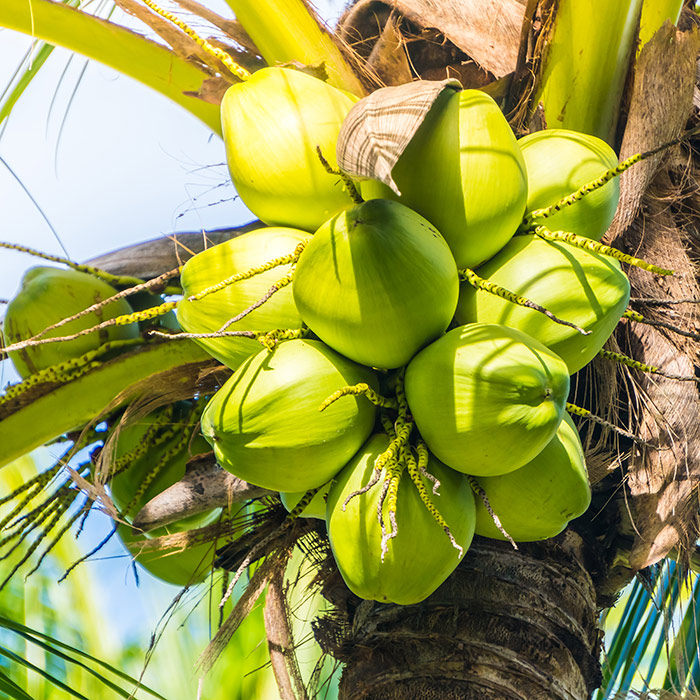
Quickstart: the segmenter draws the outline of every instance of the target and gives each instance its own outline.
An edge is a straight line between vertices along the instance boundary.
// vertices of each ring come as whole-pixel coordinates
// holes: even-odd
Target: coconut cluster
[[[585,366],[600,350],[627,307],[630,285],[618,261],[597,244],[615,213],[619,192],[614,179],[565,207],[550,207],[618,165],[614,151],[596,137],[560,130],[542,131],[517,141],[496,103],[480,90],[448,90],[436,101],[391,172],[396,188],[369,180],[355,183],[337,169],[335,152],[339,132],[358,99],[298,70],[274,67],[258,70],[250,80],[229,88],[221,107],[230,176],[242,200],[265,225],[192,257],[180,272],[183,297],[176,307],[179,327],[234,373],[205,404],[200,429],[222,467],[251,484],[278,491],[291,515],[325,518],[332,550],[347,585],[361,598],[409,605],[427,597],[450,575],[470,546],[474,534],[521,542],[552,537],[589,507],[590,493],[581,441],[566,412],[570,375]],[[112,493],[120,511],[133,512],[181,475],[187,455],[208,449],[202,440],[186,445],[154,417],[116,437],[115,463],[127,465],[113,478]],[[5,324],[8,340],[32,337],[40,328],[16,331],[21,303],[12,302]],[[60,362],[63,355],[40,360],[46,344],[21,357],[31,371]],[[45,322],[43,327],[113,293],[101,289]],[[188,564],[183,571],[165,573],[174,581],[194,580],[202,570]],[[210,513],[198,521],[173,524],[170,533],[207,523],[219,515]],[[135,550],[129,527],[120,533],[142,564],[157,564]],[[156,434],[163,438],[144,456],[142,447]],[[115,306],[101,309],[111,318],[129,313]],[[55,273],[30,274],[26,288]],[[138,333],[137,326],[119,326],[126,338]],[[60,352],[85,352],[61,342]],[[153,472],[154,459],[162,468],[162,477]],[[546,227],[567,233],[548,235]]]
[[[316,79],[287,68],[264,68],[250,81],[230,88],[221,108],[231,178],[246,205],[269,227],[239,236],[189,260],[182,273],[184,296],[178,310],[179,321],[209,352],[235,372],[207,404],[201,419],[202,432],[223,467],[248,482],[277,491],[292,515],[325,518],[334,557],[349,588],[362,598],[410,605],[433,593],[458,564],[475,534],[524,541],[553,537],[590,505],[590,491],[581,441],[566,411],[570,377],[598,353],[627,307],[630,285],[618,261],[595,248],[615,213],[619,193],[614,180],[556,214],[555,227],[575,234],[577,245],[532,234],[548,218],[537,214],[618,165],[613,150],[595,137],[557,129],[516,140],[495,102],[477,90],[452,91],[438,100],[393,169],[395,192],[378,182],[353,183],[335,168],[335,140],[355,99]],[[270,138],[268,116],[273,110],[279,127]]]

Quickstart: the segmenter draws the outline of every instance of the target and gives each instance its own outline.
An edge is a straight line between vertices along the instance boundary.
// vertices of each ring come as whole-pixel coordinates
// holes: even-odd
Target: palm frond
[[[604,622],[610,636],[603,666],[603,683],[595,696],[595,700],[632,697],[636,693],[646,693],[646,697],[685,697],[698,692],[698,680],[700,676],[700,638],[698,634],[698,621],[700,613],[700,578],[694,573],[685,573],[676,561],[668,559],[651,569],[645,578],[638,577],[627,589],[618,605],[618,611],[609,611]],[[625,605],[619,612],[623,600]]]
[[[199,62],[187,60],[171,49],[110,21],[104,20],[64,3],[58,3],[47,0],[36,0],[29,5],[23,0],[4,0],[0,5],[0,26],[27,34],[53,45],[60,45],[103,63],[151,87],[185,108],[203,121],[215,132],[220,133],[220,124],[218,103],[207,102],[199,97],[207,81],[215,77],[213,69]]]

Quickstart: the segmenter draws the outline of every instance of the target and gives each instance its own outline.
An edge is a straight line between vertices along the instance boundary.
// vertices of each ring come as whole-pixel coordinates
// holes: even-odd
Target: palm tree
[[[313,622],[314,633],[324,651],[344,664],[339,697],[353,698],[589,698],[602,681],[599,612],[610,607],[627,583],[671,555],[687,570],[694,554],[697,536],[698,396],[694,375],[697,362],[695,236],[700,209],[697,194],[698,162],[689,139],[683,146],[651,155],[621,176],[620,208],[604,240],[629,254],[657,261],[679,274],[660,280],[631,267],[632,309],[609,341],[608,350],[635,358],[637,363],[616,365],[599,358],[575,376],[576,400],[604,421],[580,424],[594,495],[591,508],[557,537],[514,549],[506,542],[477,538],[455,573],[432,595],[419,605],[399,606],[360,600],[346,588],[332,559],[323,527],[297,521],[292,525],[274,504],[249,532],[223,552],[217,564],[235,571],[264,555],[234,613],[216,635],[202,663],[207,667],[267,585],[266,616],[272,663],[283,698],[304,697],[281,578],[296,543],[302,543],[317,571],[316,583],[331,606]],[[149,2],[116,0],[116,4],[144,21],[165,43],[156,43],[87,13],[76,3],[33,0],[31,15],[22,0],[6,0],[0,8],[0,25],[35,35],[45,42],[62,44],[104,62],[162,92],[219,132],[219,103],[226,88],[240,79],[237,70],[293,61],[324,70],[329,82],[361,96],[381,87],[422,79],[458,78],[465,87],[480,87],[497,99],[517,135],[555,125],[594,134],[612,143],[622,158],[655,149],[676,138],[697,119],[696,59],[700,45],[694,12],[680,2],[623,1],[603,8],[599,2],[494,0],[431,3],[419,0],[361,0],[348,9],[331,35],[302,0],[227,0],[238,21],[225,20],[194,0],[177,0],[179,6],[217,28],[217,40],[204,42]],[[155,278],[178,265],[172,246],[159,240],[102,256],[91,263],[127,283]],[[64,424],[53,422],[28,441],[9,439],[32,407],[41,412],[58,390],[53,385],[34,388],[25,401],[0,407],[0,433],[8,436],[7,460],[92,418],[94,405]],[[154,394],[165,377],[184,379],[195,367],[217,377],[210,360],[194,347],[177,350],[150,349],[154,363],[129,380],[146,382]],[[210,462],[200,465],[206,506],[221,505],[221,476]],[[225,482],[234,500],[251,496],[246,484]],[[78,485],[104,501],[104,491],[78,474]],[[182,235],[179,242],[195,253],[202,246],[198,236]],[[236,236],[243,228],[212,233],[212,243]],[[85,389],[97,392],[105,376],[88,377]],[[186,381],[182,399],[202,389]]]

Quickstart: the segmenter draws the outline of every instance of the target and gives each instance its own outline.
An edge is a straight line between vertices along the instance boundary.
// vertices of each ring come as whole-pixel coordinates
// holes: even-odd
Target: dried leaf
[[[449,79],[440,82],[422,81],[380,89],[356,103],[345,119],[338,138],[337,161],[342,170],[353,176],[376,179],[389,186],[395,192],[400,195],[391,175],[394,166],[444,89],[457,90],[462,87],[457,80]]]
[[[635,537],[629,556],[629,565],[633,572],[659,561],[675,546],[683,547],[696,538],[697,486],[700,479],[700,427],[696,418],[700,409],[700,399],[696,386],[646,374],[642,377],[630,376],[636,387],[629,400],[637,403],[637,434],[651,441],[658,440],[664,449],[644,452],[631,461],[628,469],[629,501]],[[621,157],[662,144],[681,133],[691,112],[696,63],[695,58],[700,45],[697,31],[678,32],[667,23],[642,50],[635,71],[632,95]],[[647,259],[661,260],[678,274],[670,278],[658,279],[633,268],[630,272],[633,297],[678,299],[698,297],[696,267],[690,258],[682,231],[675,225],[668,204],[645,195],[663,157],[658,155],[628,171],[621,179],[621,198],[618,214],[606,237],[615,245]],[[676,374],[693,375],[699,352],[698,342],[647,326],[629,325],[625,337],[619,338],[623,351],[647,364],[658,366]],[[692,331],[697,331],[698,317],[692,306],[687,312],[671,322]],[[659,321],[667,311],[641,307],[644,313]],[[638,216],[643,204],[644,216]]]
[[[426,57],[434,56],[432,49],[444,49],[437,63],[446,64],[445,51],[451,44],[453,54],[459,52],[464,59],[471,59],[481,68],[497,79],[515,70],[525,6],[518,0],[441,0],[360,0],[341,18],[339,29],[344,39],[363,55],[368,55],[374,42],[380,39],[391,12],[396,11],[401,18],[400,27],[405,34],[413,34],[411,41],[416,43],[415,53],[422,54],[427,51]],[[412,61],[416,74],[426,77],[424,71],[427,66],[420,58]]]

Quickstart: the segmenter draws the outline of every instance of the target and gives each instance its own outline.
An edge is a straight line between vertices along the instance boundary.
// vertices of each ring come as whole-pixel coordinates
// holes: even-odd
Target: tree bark
[[[337,607],[336,614],[318,623],[316,635],[324,648],[346,664],[339,696],[341,700],[568,700],[586,700],[601,681],[599,659],[602,639],[598,624],[598,608],[594,586],[584,563],[585,548],[579,535],[570,530],[551,540],[523,545],[517,552],[507,543],[477,537],[456,572],[427,600],[415,606],[386,605],[354,598],[337,578],[328,582],[325,593]]]

